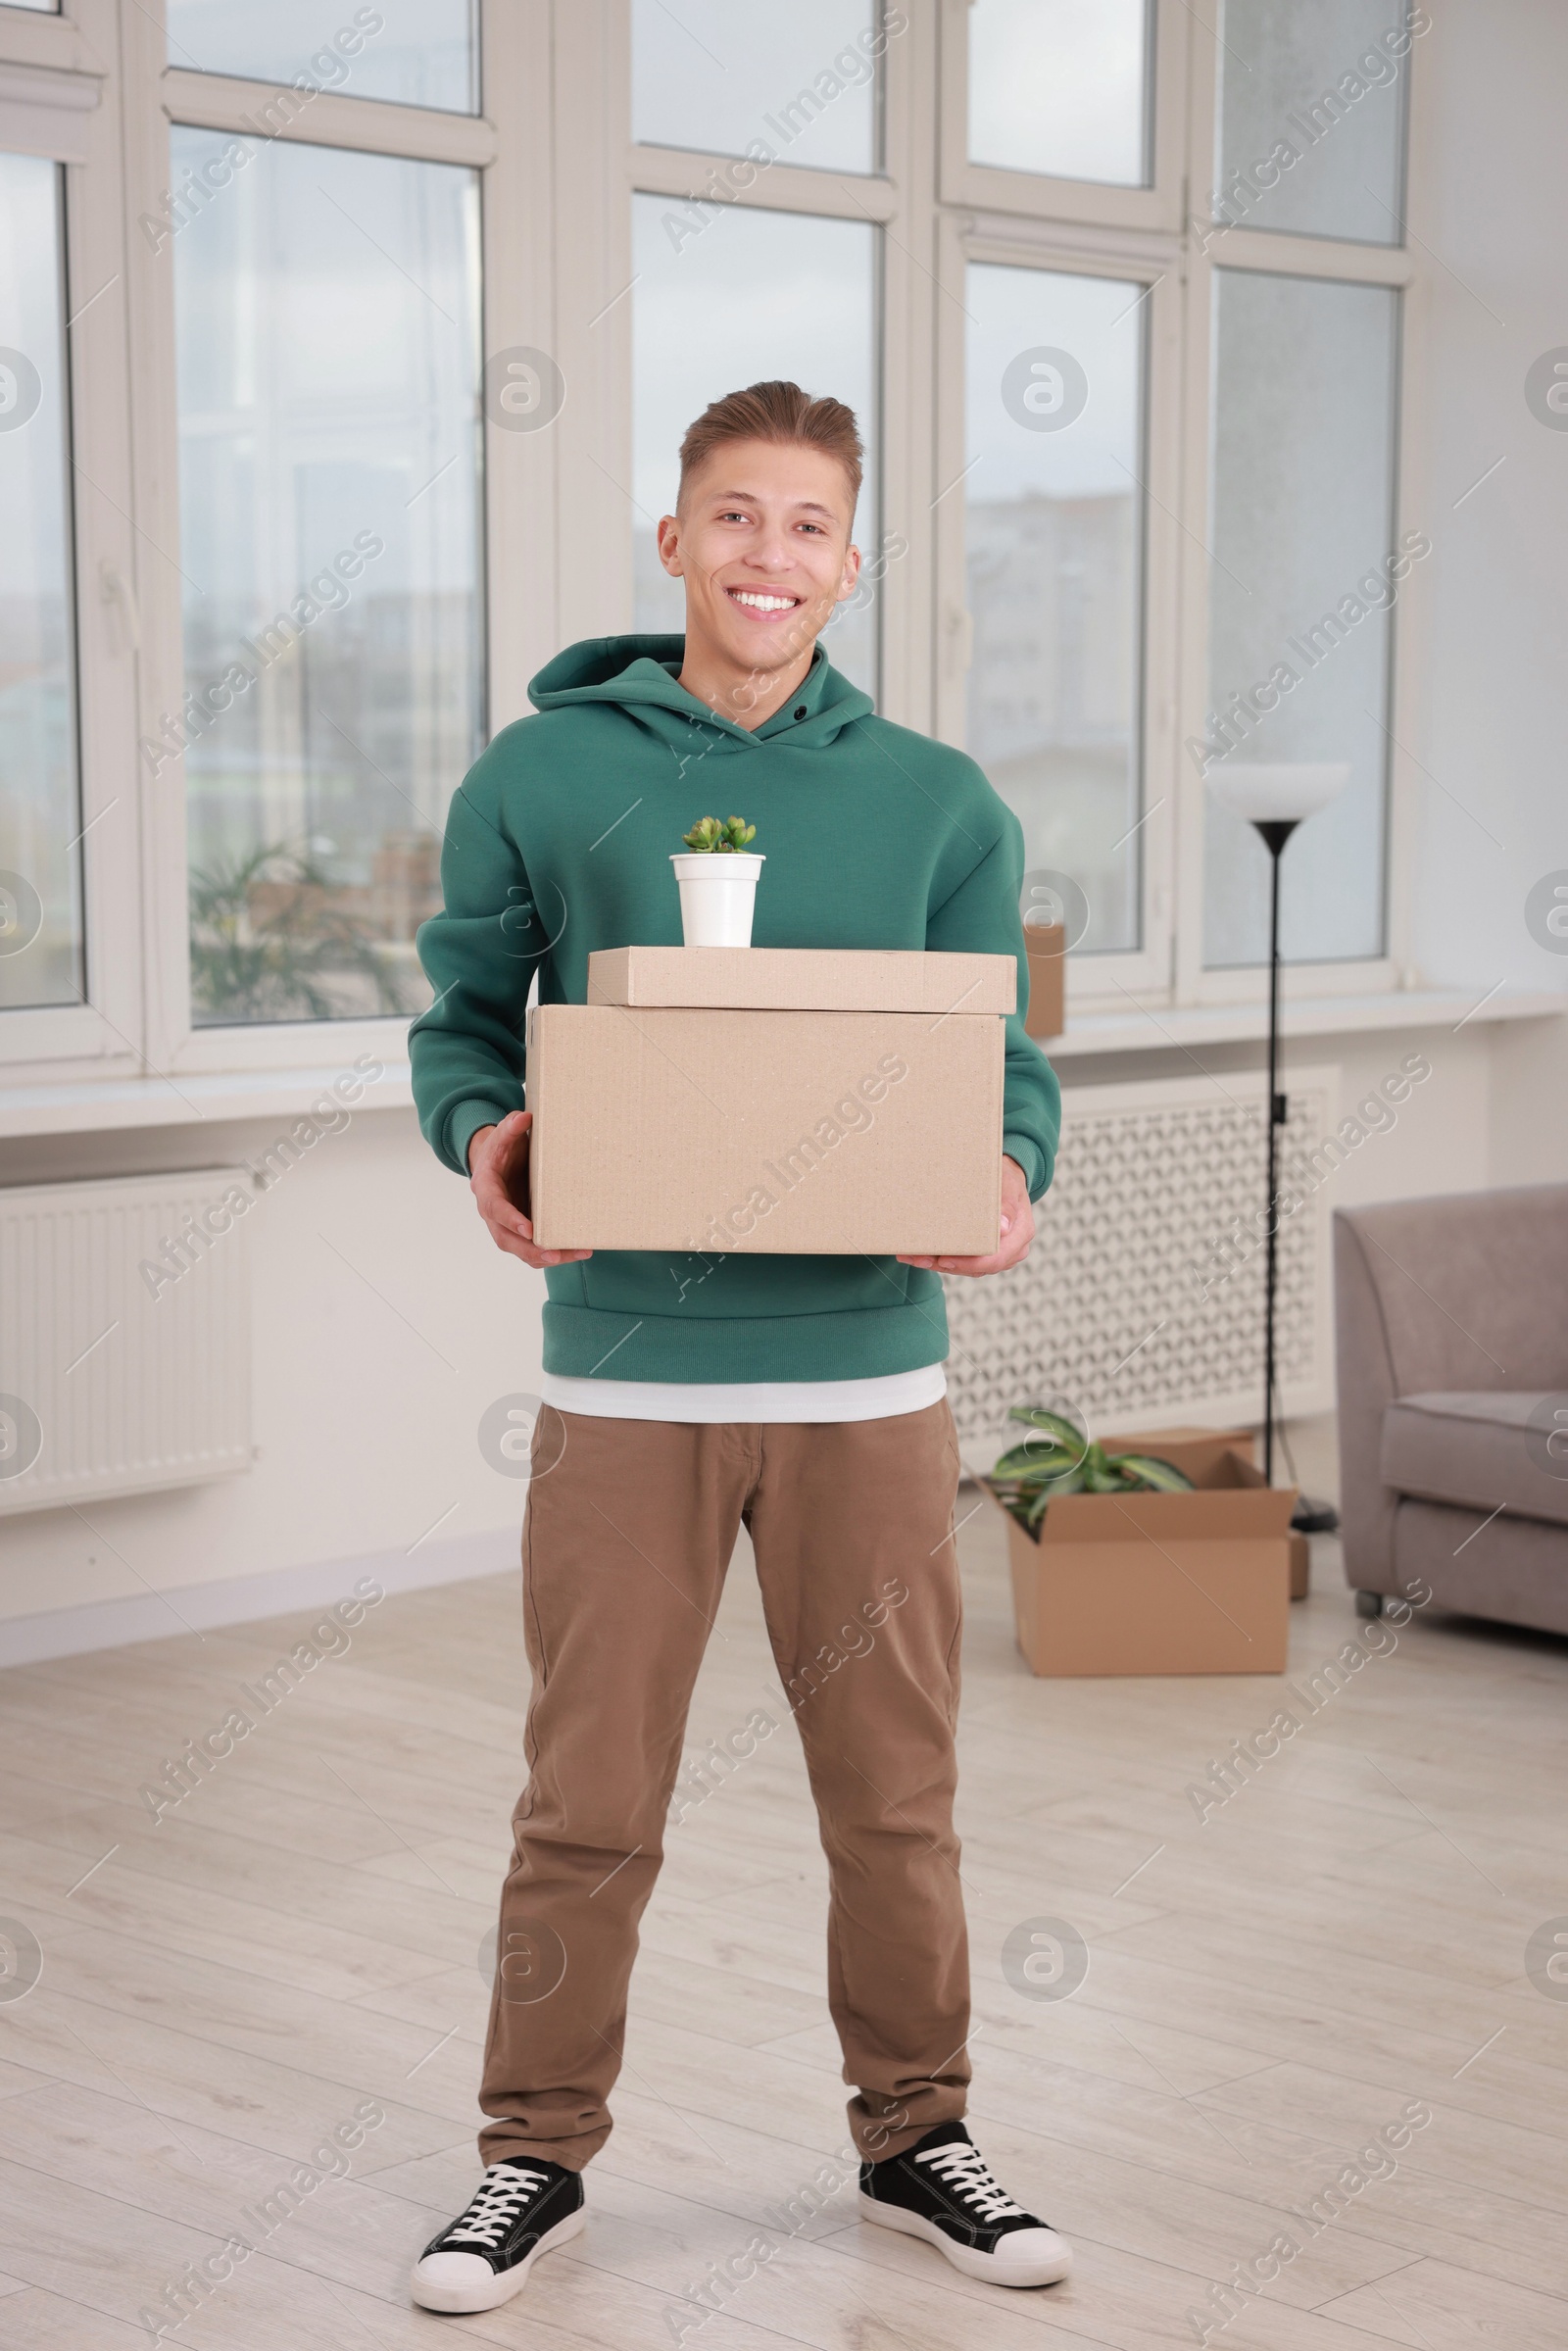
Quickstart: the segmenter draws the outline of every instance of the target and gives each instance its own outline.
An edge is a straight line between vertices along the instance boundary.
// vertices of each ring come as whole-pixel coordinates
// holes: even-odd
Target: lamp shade
[[[1264,764],[1220,762],[1209,771],[1206,781],[1216,800],[1238,817],[1253,822],[1298,822],[1320,810],[1346,787],[1351,774],[1348,763],[1292,763]]]

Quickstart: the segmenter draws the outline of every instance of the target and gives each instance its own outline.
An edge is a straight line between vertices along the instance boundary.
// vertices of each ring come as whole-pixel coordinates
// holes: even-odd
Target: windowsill
[[[0,1086],[0,1139],[78,1132],[180,1126],[191,1129],[248,1120],[294,1121],[346,1074],[340,1061],[318,1067],[298,1067],[213,1074],[182,1073],[179,1078],[81,1076],[63,1081]],[[413,1106],[409,1062],[386,1062],[382,1077],[366,1087],[358,1102],[345,1105],[355,1114]]]
[[[179,1079],[83,1076],[62,1081],[0,1086],[0,1138],[180,1126],[192,1129],[246,1120],[294,1120],[344,1074],[340,1061],[317,1066],[180,1075]],[[1282,1032],[1292,1039],[1427,1028],[1458,1029],[1568,1013],[1568,995],[1501,991],[1480,1003],[1467,991],[1418,990],[1299,1000],[1283,1007]],[[1187,1048],[1197,1045],[1263,1040],[1266,1035],[1266,1007],[1256,1004],[1137,1010],[1129,1001],[1123,1007],[1086,1010],[1072,1015],[1065,1035],[1043,1043],[1052,1061]],[[356,1113],[413,1107],[409,1063],[392,1060],[352,1107]]]
[[[1476,1027],[1500,1021],[1560,1015],[1568,1010],[1568,994],[1502,990],[1483,999],[1466,990],[1422,989],[1290,1000],[1282,1005],[1281,1032],[1287,1038],[1313,1038],[1351,1033],[1374,1033],[1412,1029]],[[1261,1003],[1142,1008],[1125,997],[1119,1005],[1103,1004],[1069,1015],[1065,1033],[1041,1043],[1052,1060],[1267,1039],[1267,1006]]]

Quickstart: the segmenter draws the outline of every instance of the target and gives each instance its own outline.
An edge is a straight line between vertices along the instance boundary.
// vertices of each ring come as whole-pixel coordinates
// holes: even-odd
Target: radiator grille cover
[[[946,1281],[952,1346],[948,1366],[950,1396],[964,1457],[971,1467],[988,1468],[1004,1442],[1008,1406],[1027,1401],[1075,1405],[1096,1435],[1184,1419],[1259,1421],[1261,1411],[1264,1252],[1260,1236],[1246,1255],[1233,1240],[1243,1219],[1253,1237],[1266,1184],[1263,1075],[1224,1073],[1221,1077],[1064,1088],[1061,1152],[1052,1189],[1037,1206],[1038,1238],[1024,1265],[999,1278]],[[1295,1179],[1302,1205],[1281,1225],[1276,1336],[1281,1396],[1292,1414],[1324,1410],[1332,1399],[1327,1234],[1333,1184],[1316,1178],[1306,1157],[1338,1117],[1339,1068],[1325,1065],[1291,1073],[1281,1180]]]
[[[0,1190],[0,1513],[35,1509],[81,1499],[193,1483],[250,1467],[250,1294],[246,1215],[256,1196],[248,1169],[221,1167],[154,1177]],[[209,1232],[206,1247],[186,1242],[182,1259],[165,1252],[190,1217]]]

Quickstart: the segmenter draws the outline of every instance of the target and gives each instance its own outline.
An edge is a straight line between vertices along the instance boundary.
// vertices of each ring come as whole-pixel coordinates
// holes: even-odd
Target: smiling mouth
[[[796,596],[783,593],[729,587],[724,591],[731,602],[766,619],[798,609],[804,600]]]

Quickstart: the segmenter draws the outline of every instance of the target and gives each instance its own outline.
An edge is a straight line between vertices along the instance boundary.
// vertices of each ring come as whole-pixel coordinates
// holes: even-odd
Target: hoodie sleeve
[[[1023,837],[1017,818],[1007,811],[1006,830],[927,920],[926,947],[930,951],[1012,954],[1018,971],[1018,1009],[1005,1019],[1003,1150],[1024,1170],[1031,1200],[1039,1199],[1052,1181],[1060,1126],[1060,1087],[1051,1063],[1024,1028],[1030,979],[1019,906],[1023,872]]]
[[[524,1106],[523,1022],[533,974],[546,949],[521,856],[475,806],[467,788],[472,776],[451,799],[441,859],[444,910],[421,925],[416,939],[421,964],[435,992],[435,1002],[411,1025],[410,1040],[413,1088],[422,1132],[443,1163],[466,1175],[469,1141],[478,1128]]]

